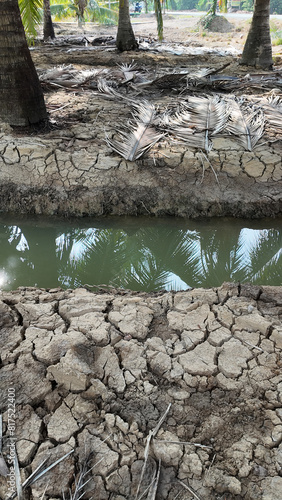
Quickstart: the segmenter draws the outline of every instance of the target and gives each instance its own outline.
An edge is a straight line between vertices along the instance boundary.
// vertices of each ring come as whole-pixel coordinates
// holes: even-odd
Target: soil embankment
[[[270,111],[282,116],[281,107],[272,108],[273,99],[278,102],[281,94],[281,69],[278,65],[273,74],[255,71],[251,76],[247,74],[251,69],[239,66],[239,54],[246,35],[246,25],[237,26],[232,35],[225,33],[213,34],[196,31],[196,19],[172,19],[165,19],[165,42],[161,45],[156,43],[155,22],[150,18],[140,18],[134,28],[142,49],[135,53],[118,54],[113,44],[96,47],[90,44],[99,35],[106,39],[115,34],[116,27],[101,28],[88,26],[76,36],[67,34],[78,32],[74,26],[56,28],[60,34],[54,43],[34,46],[32,54],[45,90],[45,98],[52,125],[52,131],[30,136],[23,132],[13,131],[4,125],[0,129],[0,211],[72,216],[93,215],[169,215],[189,217],[211,216],[259,217],[280,215],[282,204],[281,128],[274,128],[280,119],[269,115]],[[107,138],[122,142],[118,132],[125,128],[127,138],[133,130],[132,112],[136,114],[135,106],[145,101],[146,105],[154,108],[156,116],[154,125],[163,136],[146,154],[128,161],[110,147]],[[187,126],[184,109],[192,98],[205,101],[215,98],[224,102],[227,113],[236,96],[238,104],[243,102],[242,115],[227,120],[227,128],[223,130],[217,122],[222,118],[221,112],[213,124],[200,105],[196,113],[206,125],[201,125],[191,117]],[[176,128],[188,127],[195,141],[188,144],[175,133],[175,119],[181,121]],[[198,142],[199,126],[203,134],[207,133],[206,141]],[[167,120],[174,129],[174,135],[168,131]],[[253,115],[252,129],[247,121]],[[239,128],[246,119],[245,131]],[[249,134],[245,142],[241,139],[245,133]],[[63,63],[67,69],[58,68]]]

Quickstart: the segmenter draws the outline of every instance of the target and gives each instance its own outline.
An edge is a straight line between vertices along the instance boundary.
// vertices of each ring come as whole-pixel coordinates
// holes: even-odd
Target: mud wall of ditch
[[[245,151],[235,142],[228,139],[214,139],[214,148],[208,155],[184,146],[170,144],[163,141],[145,157],[135,161],[126,161],[108,148],[105,141],[105,133],[88,122],[41,136],[18,137],[14,135],[0,134],[0,210],[26,214],[36,214],[76,216],[127,215],[152,215],[156,216],[171,215],[184,217],[215,216],[253,217],[276,216],[282,213],[282,170],[280,142],[256,147],[254,151]],[[106,102],[98,112],[110,118],[112,103]]]

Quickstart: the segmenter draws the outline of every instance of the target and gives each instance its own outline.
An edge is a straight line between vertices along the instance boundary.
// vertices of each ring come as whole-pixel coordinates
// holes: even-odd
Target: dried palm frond
[[[123,75],[124,79],[122,83],[125,84],[134,79],[135,75],[135,71],[137,67],[137,64],[133,62],[129,64],[124,64],[118,65]]]
[[[183,111],[176,113],[174,117],[166,116],[164,123],[167,127],[167,131],[171,133],[178,138],[183,140],[189,145],[196,148],[205,149],[208,153],[212,146],[210,136],[221,132],[225,126],[227,122],[229,114],[226,108],[225,102],[216,97],[209,98],[201,97],[190,97],[188,101],[183,101],[182,104]]]
[[[119,131],[118,139],[110,139],[107,135],[106,138],[107,144],[115,151],[126,159],[126,160],[133,161],[139,158],[155,144],[159,140],[163,137],[163,134],[156,131],[154,127],[155,107],[147,101],[144,101],[139,104],[135,104],[135,114],[133,112],[134,122],[129,122],[129,128],[125,130]]]
[[[76,75],[76,80],[78,85],[84,85],[91,80],[98,78],[98,76],[104,75],[108,73],[109,72],[103,69],[92,69],[90,70],[83,70],[79,71]]]
[[[247,150],[252,151],[252,150],[262,136],[264,129],[264,117],[263,113],[260,109],[256,108],[249,111],[247,116],[244,114],[242,109],[238,102],[234,99],[230,99],[228,102],[230,107],[230,119],[225,128],[226,131],[233,135],[237,137],[239,143]],[[242,100],[240,104],[242,105]]]
[[[118,64],[118,66],[122,72],[126,73],[129,72],[135,71],[137,68],[137,62],[136,64],[133,60],[132,62],[128,64],[126,63]]]
[[[178,113],[173,117],[166,117],[164,120],[164,124],[166,127],[166,131],[174,136],[178,139],[185,141],[186,145],[196,148],[205,149],[207,148],[210,149],[210,145],[206,145],[206,139],[205,135],[202,131],[198,132],[196,129],[191,127],[191,116],[189,112]]]
[[[177,55],[185,55],[183,54],[192,55],[198,55],[213,54],[221,56],[225,56],[230,55],[236,56],[241,53],[236,49],[231,47],[224,49],[215,48],[207,47],[189,47],[179,44],[158,44],[152,43],[154,44],[146,45],[141,47],[142,49],[155,51],[160,52],[168,52]]]
[[[67,74],[68,75],[71,73],[73,76],[74,69],[73,65],[69,64],[71,65],[65,65],[54,67],[43,72],[39,77],[40,81],[44,81],[44,82],[60,78]]]
[[[109,85],[108,81],[107,80],[103,78],[99,78],[97,82],[97,86],[99,93],[103,93],[106,98],[114,100],[123,100],[132,104],[135,105],[135,99],[130,98],[115,90],[113,86]]]
[[[117,99],[115,98],[120,97],[120,95],[111,85],[110,86],[107,80],[103,78],[99,78],[97,82],[97,87],[99,92],[104,94],[108,97],[106,98],[115,99]]]
[[[208,68],[202,68],[198,70],[193,72],[189,72],[186,79],[186,88],[193,87],[198,87],[203,86],[210,85],[210,81],[207,77],[214,73],[214,69]]]
[[[107,74],[110,71],[102,69],[82,70],[77,70],[71,65],[66,66],[60,66],[52,68],[42,73],[39,77],[41,82],[49,85],[67,87],[67,88],[78,87],[86,84],[95,79],[99,76]]]
[[[258,109],[254,111],[247,117],[247,122],[251,131],[251,142],[252,150],[256,145],[257,143],[261,138],[264,132],[265,124],[265,117],[263,111],[260,109]]]
[[[175,87],[176,86],[180,85],[187,75],[187,72],[183,73],[168,73],[160,76],[150,82],[150,85],[154,86],[158,88],[169,88],[173,86]]]
[[[266,116],[267,121],[275,130],[282,131],[282,99],[278,96],[271,96],[270,98],[262,101],[263,110]]]
[[[190,97],[187,103],[185,101],[185,107],[190,111],[193,122],[193,127],[200,131],[205,131],[210,134],[214,135],[220,132],[225,126],[229,116],[226,106],[225,102],[221,100],[218,96],[214,97]]]

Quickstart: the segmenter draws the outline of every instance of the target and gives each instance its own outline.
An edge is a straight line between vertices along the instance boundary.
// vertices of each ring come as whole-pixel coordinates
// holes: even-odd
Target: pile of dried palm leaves
[[[106,136],[107,144],[116,152],[127,160],[133,161],[139,158],[161,139],[165,136],[181,142],[187,146],[209,152],[212,148],[212,139],[219,136],[233,139],[248,151],[252,151],[264,133],[266,123],[280,132],[282,128],[282,97],[271,93],[268,97],[251,97],[247,95],[238,97],[231,93],[236,88],[242,90],[253,85],[257,88],[260,82],[261,89],[273,88],[274,79],[276,88],[282,88],[282,76],[278,74],[260,75],[249,75],[243,78],[219,75],[212,69],[203,69],[193,73],[189,72],[167,73],[150,77],[147,71],[139,71],[135,64],[119,66],[113,69],[76,70],[73,66],[58,67],[41,74],[40,79],[44,86],[50,88],[64,88],[70,90],[87,88],[103,97],[118,101],[122,100],[132,107],[132,118],[121,130],[113,132],[114,138]],[[178,92],[171,104],[162,110],[147,99],[142,98],[145,92],[148,97],[151,91],[157,92],[159,98],[163,89],[176,91],[176,86]]]

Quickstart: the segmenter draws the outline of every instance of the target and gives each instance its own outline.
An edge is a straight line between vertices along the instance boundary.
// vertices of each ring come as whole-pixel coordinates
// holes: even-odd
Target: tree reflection
[[[77,270],[77,276],[73,286],[84,283],[95,284],[107,284],[137,290],[157,290],[171,288],[175,276],[180,279],[183,287],[183,283],[190,287],[205,286],[218,286],[225,281],[265,283],[281,284],[281,272],[277,268],[278,259],[281,259],[281,236],[279,230],[270,230],[260,231],[249,252],[246,252],[246,245],[244,231],[238,225],[227,230],[228,226],[214,229],[206,227],[197,230],[177,229],[162,227],[144,227],[135,231],[101,229],[86,233],[81,233],[79,240],[83,247],[83,251],[77,261],[70,264]]]
[[[219,229],[202,231],[200,237],[200,249],[202,272],[200,282],[202,286],[207,287],[211,281],[215,287],[226,281],[244,281],[247,279],[248,271],[246,263],[246,257],[244,253],[244,241],[241,229],[238,226],[228,231],[226,227]]]
[[[231,220],[201,222],[177,223],[154,222],[154,226],[147,222],[142,225],[123,220],[115,225],[107,221],[88,228],[72,227],[67,228],[61,223],[53,224],[49,222],[42,225],[27,223],[16,225],[2,224],[0,228],[1,247],[0,252],[0,288],[37,285],[45,288],[59,286],[75,288],[84,284],[97,285],[110,285],[137,290],[151,291],[160,289],[219,286],[225,281],[244,282],[248,281],[258,284],[282,285],[282,233],[280,229],[273,229],[254,231],[246,231],[242,222]],[[252,237],[252,241],[246,241],[246,234]]]
[[[26,240],[21,230],[18,226],[14,226],[2,225],[0,233],[1,246],[0,251],[1,258],[0,265],[0,288],[11,288],[19,286],[22,277],[26,274],[29,269],[29,262],[25,257],[25,253],[28,247]],[[21,258],[19,258],[19,252],[21,252]]]
[[[271,230],[261,232],[260,237],[257,241],[255,246],[252,249],[250,253],[249,274],[249,279],[256,284],[262,283],[271,285],[276,284],[282,285],[282,231],[275,229],[269,229]]]

